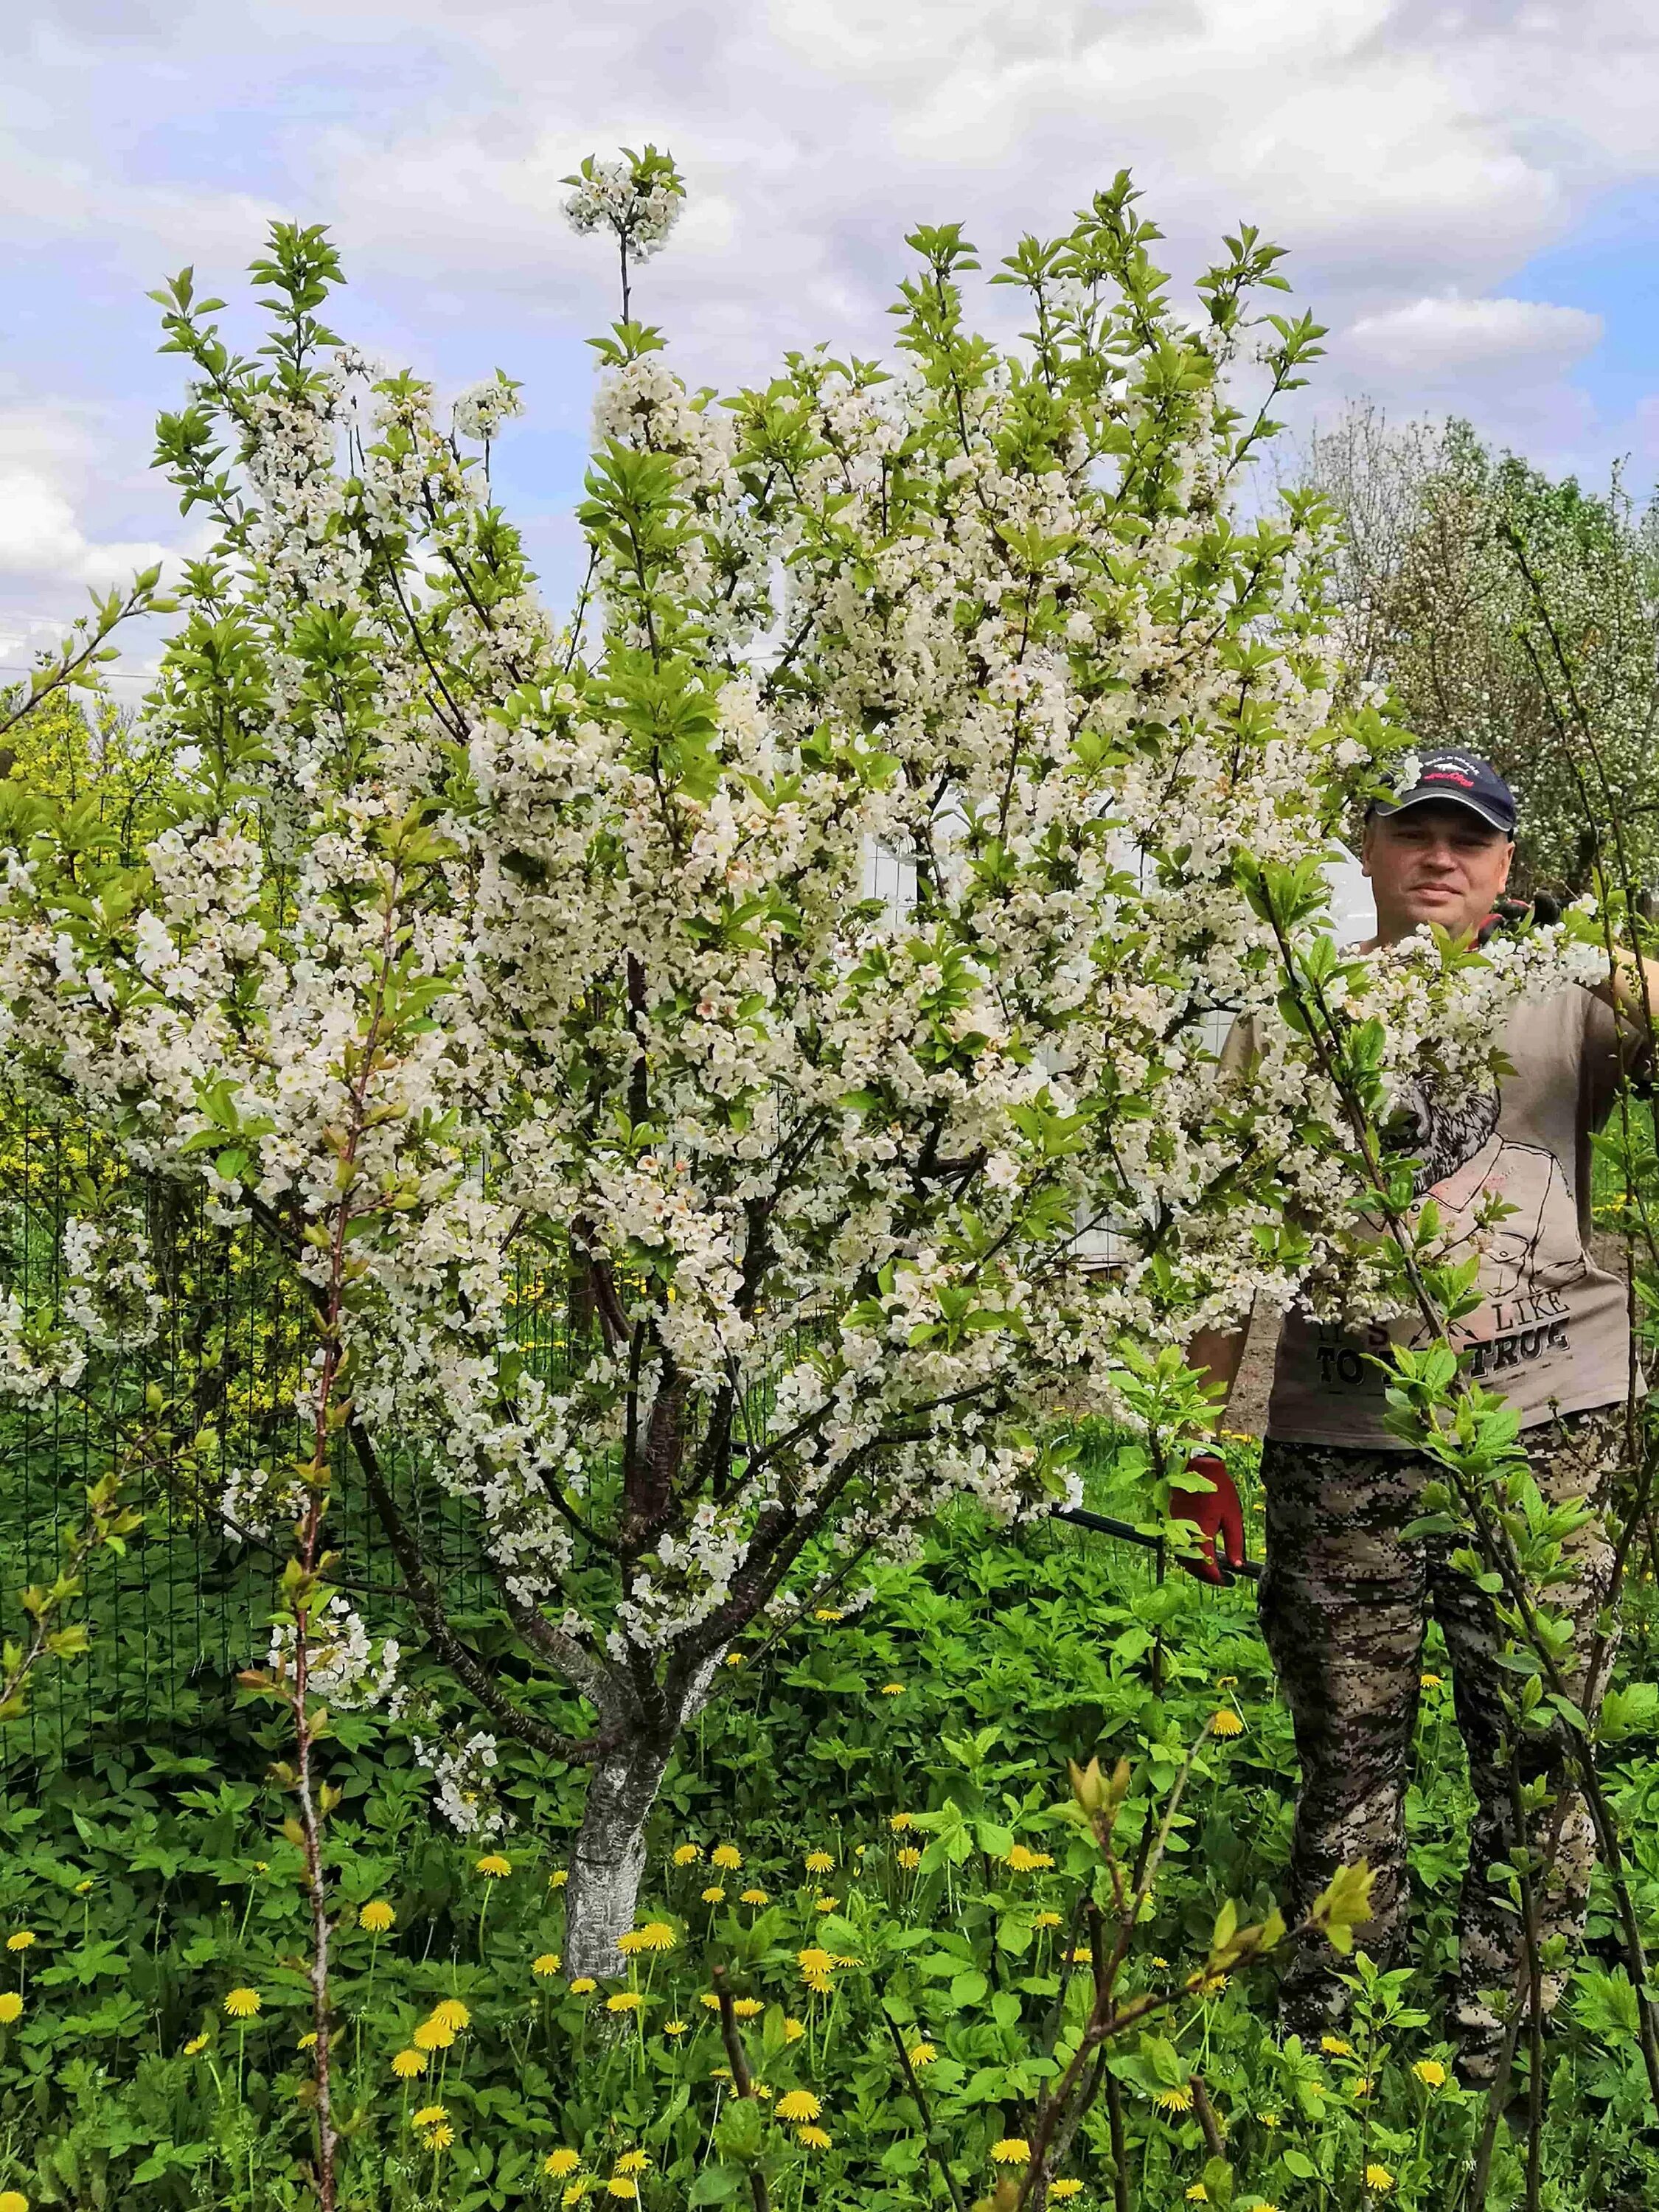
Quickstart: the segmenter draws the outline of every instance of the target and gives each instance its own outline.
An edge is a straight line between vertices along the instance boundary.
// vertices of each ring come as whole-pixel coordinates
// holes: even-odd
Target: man
[[[1301,1769],[1286,1911],[1303,1911],[1340,1866],[1364,1857],[1376,1873],[1365,1948],[1384,1957],[1402,1932],[1407,1901],[1404,1805],[1427,1610],[1431,1605],[1449,1650],[1476,1806],[1460,1917],[1460,1959],[1448,2019],[1468,2080],[1489,2078],[1501,2039],[1501,2021],[1482,1993],[1515,1988],[1522,1944],[1506,1883],[1489,1879],[1515,1840],[1502,1703],[1501,1635],[1485,1597],[1449,1565],[1448,1542],[1402,1538],[1432,1468],[1382,1427],[1384,1376],[1371,1356],[1425,1334],[1413,1315],[1349,1337],[1292,1312],[1280,1336],[1261,1464],[1267,1519],[1261,1622],[1291,1712]],[[1453,1332],[1474,1375],[1514,1407],[1540,1489],[1548,1500],[1603,1503],[1618,1460],[1632,1360],[1625,1287],[1588,1250],[1591,1132],[1606,1115],[1642,1024],[1639,981],[1629,969],[1597,994],[1572,987],[1514,1013],[1504,1044],[1512,1072],[1481,1096],[1445,1098],[1425,1083],[1414,1102],[1421,1138],[1418,1197],[1436,1199],[1450,1234],[1480,1252],[1483,1304]],[[1440,752],[1423,762],[1417,782],[1369,816],[1361,855],[1377,914],[1373,946],[1396,942],[1428,922],[1472,937],[1492,918],[1510,875],[1517,811],[1510,790],[1487,764],[1461,752]],[[1565,1793],[1534,1818],[1534,1845],[1554,1854],[1538,1904],[1544,1933],[1578,1936],[1594,1854],[1589,1815]],[[1607,1678],[1586,1686],[1583,1668],[1611,1571],[1612,1552],[1597,1519],[1568,1541],[1574,1576],[1550,1595],[1576,1624],[1571,1691],[1594,1700]],[[1336,2023],[1345,1996],[1328,1957],[1310,1948],[1297,1955],[1280,1995],[1286,2026],[1314,2036]],[[1188,1358],[1231,1389],[1243,1333],[1195,1339]],[[1526,1739],[1522,1774],[1566,1792],[1547,1748]],[[1490,1223],[1492,1197],[1515,1210]],[[1546,1977],[1547,2009],[1564,1978]]]

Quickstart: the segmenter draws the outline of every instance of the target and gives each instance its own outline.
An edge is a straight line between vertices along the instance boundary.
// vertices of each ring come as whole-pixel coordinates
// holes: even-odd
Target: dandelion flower
[[[475,1871],[490,1879],[501,1879],[510,1875],[512,1869],[511,1862],[501,1854],[485,1854],[475,1863]]]
[[[392,2073],[398,2078],[407,2080],[425,2073],[429,2062],[428,2051],[419,2048],[405,2048],[395,2053],[391,2062]]]
[[[654,1919],[636,1929],[629,1931],[619,1939],[619,1948],[624,1954],[631,1955],[639,1952],[666,1953],[677,1948],[678,1939],[675,1930],[668,1923]]]
[[[800,2039],[806,2034],[804,2023],[792,2017],[787,2017],[784,2023],[785,2043],[792,2043]]]
[[[1171,2113],[1183,2113],[1193,2109],[1194,2099],[1191,2085],[1188,2083],[1176,2087],[1165,2087],[1153,2092],[1152,2101],[1158,2110]]]
[[[0,1992],[0,2025],[11,2025],[20,2017],[24,2010],[24,2002],[21,1994],[15,1991]]]
[[[360,1910],[358,1916],[359,1925],[371,1934],[379,1935],[392,1929],[395,1921],[394,1909],[390,1903],[382,1899],[368,1901]]]
[[[562,1963],[562,1954],[556,1952],[549,1952],[539,1954],[532,1962],[532,1971],[538,1977],[545,1978],[554,1977],[559,1972]]]
[[[1364,2100],[1371,2094],[1374,2084],[1370,2076],[1363,2076],[1355,2080],[1352,2087],[1352,2094],[1356,2100]]]
[[[700,1994],[699,2002],[703,2008],[712,2012],[717,2012],[720,2008],[720,1997],[713,1992],[704,1992]]]
[[[38,1939],[33,1930],[21,1929],[15,1932],[7,1938],[6,1948],[12,1953],[21,1953],[33,1947]]]
[[[759,1999],[750,1996],[734,1999],[732,2008],[734,2014],[739,2019],[748,2019],[758,2016],[764,2009],[763,2002]]]
[[[701,1856],[701,1847],[696,1844],[689,1842],[678,1845],[672,1855],[672,1864],[682,1867],[695,1863]]]
[[[1033,1915],[1032,1924],[1036,1929],[1052,1929],[1061,1925],[1061,1915],[1051,1911],[1044,1911]]]
[[[1440,2062],[1431,2059],[1425,2059],[1415,2063],[1411,2070],[1418,2080],[1431,2089],[1437,2089],[1444,2085],[1447,2077],[1444,2067]]]
[[[424,2138],[425,2147],[434,2153],[439,2153],[453,2146],[454,2140],[453,2130],[446,2124],[441,2123],[428,2133]]]
[[[611,2176],[606,2182],[607,2193],[614,2198],[636,2202],[638,2195],[637,2185],[631,2177],[617,2173]]]
[[[441,2021],[459,2033],[471,2025],[471,2015],[466,2005],[458,1999],[440,2001],[433,2008],[431,2018]]]
[[[95,1886],[94,1880],[88,1878],[75,1884],[75,1893],[82,1896],[90,1894]]]
[[[934,2063],[938,2056],[935,2045],[932,2042],[922,2040],[909,2047],[907,2056],[909,2063],[913,2069],[920,2069]]]
[[[902,1694],[905,1686],[902,1682],[894,1681],[882,1685],[878,1693],[884,1697],[894,1697]]]
[[[566,2186],[561,2199],[562,2207],[568,2209],[579,2204],[586,2197],[589,2189],[589,2178],[583,2176],[573,2180]]]
[[[1443,1678],[1437,1673],[1427,1671],[1419,1674],[1419,1687],[1425,1691],[1435,1690],[1443,1686]]]
[[[827,1913],[836,1911],[838,1902],[837,1899],[831,1895],[820,1895],[815,1900],[815,1909],[821,1913]]]
[[[562,2179],[575,2172],[580,2165],[580,2154],[572,2148],[560,2147],[550,2152],[544,2160],[542,2172],[550,2179]]]
[[[1081,2193],[1084,2187],[1083,2182],[1074,2178],[1062,2178],[1050,2182],[1048,2194],[1051,2201],[1063,2201],[1074,2197]]]
[[[895,1832],[902,1832],[914,1826],[915,1816],[911,1813],[901,1811],[890,1815],[889,1828]]]
[[[597,1987],[597,1983],[592,1977],[582,1976],[574,1979],[569,1985],[571,1993],[577,1996],[586,1996],[593,1993]]]
[[[1364,2180],[1368,2188],[1378,2193],[1386,2193],[1392,2190],[1395,2179],[1389,2169],[1379,2163],[1373,2162],[1367,2165],[1364,2170]]]
[[[726,1898],[726,1892],[723,1887],[717,1885],[712,1885],[704,1888],[701,1893],[702,1902],[708,1905],[714,1905],[723,1903]]]
[[[814,1619],[819,1622],[830,1623],[839,1621],[844,1617],[842,1609],[826,1606],[815,1608]]]
[[[1185,2193],[1187,2202],[1197,2203],[1206,2203],[1210,2201],[1206,2185],[1202,2181],[1198,2181],[1190,2185]]]
[[[296,2048],[302,2051],[314,2048],[317,2042],[317,2035],[314,2030],[303,2034],[298,2039]]]
[[[1029,2142],[1023,2138],[1002,2138],[993,2144],[990,2154],[994,2163],[1008,2165],[1024,2165],[1029,2163],[1030,2155]]]
[[[687,2023],[678,2019],[672,2019],[664,2025],[663,2031],[664,2034],[670,2037],[678,2037],[687,2033]]]
[[[806,1855],[804,1863],[808,1874],[821,1875],[834,1871],[835,1861],[832,1855],[821,1850],[815,1850]]]
[[[1244,1723],[1231,1707],[1224,1707],[1212,1713],[1211,1723],[1211,1733],[1217,1737],[1236,1737],[1244,1731]]]
[[[185,2055],[190,2057],[197,2056],[208,2046],[210,2038],[204,2032],[189,2039],[184,2046]]]
[[[447,2109],[441,2105],[433,2105],[418,2109],[411,2117],[410,2126],[417,2130],[422,2130],[438,2125],[447,2118]]]
[[[921,1865],[922,1851],[915,1846],[902,1846],[896,1853],[897,1864],[906,1872],[915,1872]],[[1056,1923],[1059,1916],[1054,1916]]]
[[[744,1656],[740,1651],[733,1650],[726,1654],[724,1662],[726,1666],[731,1668],[741,1668],[744,1663]]]
[[[643,2000],[637,1992],[623,1991],[611,1996],[606,2001],[606,2009],[612,2014],[623,2014],[636,2012],[641,2008]]]
[[[425,2051],[452,2047],[455,2040],[455,2032],[444,2021],[434,2016],[422,2022],[412,2032],[411,2041],[417,2049]]]
[[[724,1870],[735,1870],[741,1868],[743,1862],[742,1853],[733,1844],[723,1843],[714,1847],[711,1854],[711,1863]]]
[[[1074,1947],[1071,1954],[1072,1963],[1080,1965],[1091,1963],[1092,1954],[1090,1948],[1085,1946]]]
[[[1006,1855],[1006,1863],[1012,1872],[1022,1873],[1053,1869],[1054,1862],[1051,1854],[1032,1850],[1022,1844],[1016,1842]]]
[[[1352,2055],[1352,2045],[1346,2039],[1332,2034],[1327,2034],[1321,2038],[1321,2048],[1322,2052],[1334,2057],[1346,2057]]]
[[[0,2191],[0,2212],[29,2212],[28,2200],[21,2192],[10,2190]]]
[[[240,2020],[253,2017],[260,2011],[263,2000],[259,1992],[251,1988],[239,1987],[228,1991],[223,2001],[224,2009],[230,2017]]]
[[[797,2140],[811,2150],[825,2150],[831,2147],[832,2139],[827,2131],[820,2126],[808,2124],[796,2129]]]
[[[753,1907],[764,1907],[770,1903],[769,1893],[762,1888],[751,1887],[741,1893],[739,1902]]]
[[[806,1947],[797,1953],[797,1964],[803,1979],[816,1994],[828,1994],[831,1987],[830,1976],[836,1963],[834,1956],[818,1947]]]
[[[550,1890],[558,1890],[565,1887],[569,1875],[566,1868],[555,1869],[550,1875],[548,1884]]]
[[[756,2099],[770,2101],[773,2097],[774,2093],[770,2086],[763,2081],[753,2081],[751,2084],[751,2094]]]
[[[776,2110],[778,2118],[783,2121],[796,2122],[817,2121],[822,2115],[821,2100],[809,2089],[798,2088],[788,2092],[777,2101]]]
[[[649,2157],[642,2149],[635,2148],[621,2154],[615,2160],[615,2171],[620,2173],[641,2173],[652,2164]]]

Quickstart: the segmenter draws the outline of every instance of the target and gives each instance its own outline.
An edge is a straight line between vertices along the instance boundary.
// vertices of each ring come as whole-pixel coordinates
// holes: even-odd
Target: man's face
[[[1361,851],[1362,867],[1372,884],[1381,942],[1396,941],[1425,922],[1437,925],[1455,936],[1473,932],[1484,921],[1507,884],[1514,852],[1513,842],[1467,806],[1431,799],[1392,816],[1372,817],[1367,827]]]

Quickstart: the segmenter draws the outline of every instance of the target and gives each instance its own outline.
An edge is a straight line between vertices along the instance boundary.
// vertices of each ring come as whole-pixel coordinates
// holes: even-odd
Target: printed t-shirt
[[[1616,1019],[1610,1005],[1572,985],[1543,1001],[1519,1006],[1507,1025],[1503,1048],[1513,1069],[1488,1091],[1450,1096],[1419,1092],[1420,1196],[1437,1200],[1449,1259],[1462,1260],[1484,1244],[1478,1283],[1484,1302],[1449,1331],[1473,1380],[1505,1397],[1524,1428],[1624,1400],[1629,1385],[1629,1334],[1625,1282],[1596,1265],[1589,1251],[1590,1134],[1607,1115],[1620,1078]],[[1274,1439],[1370,1449],[1408,1449],[1382,1427],[1387,1379],[1365,1355],[1383,1355],[1389,1341],[1419,1349],[1429,1339],[1426,1325],[1413,1313],[1354,1334],[1293,1311],[1285,1318],[1266,1426]],[[1482,1204],[1495,1194],[1515,1210],[1480,1231]]]

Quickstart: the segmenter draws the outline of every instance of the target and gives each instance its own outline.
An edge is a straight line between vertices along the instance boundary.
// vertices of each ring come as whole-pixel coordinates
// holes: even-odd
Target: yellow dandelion
[[[682,1868],[694,1863],[701,1857],[701,1848],[697,1844],[687,1842],[677,1846],[672,1856],[672,1863]]]
[[[826,2150],[831,2147],[832,2139],[828,2132],[819,2125],[808,2124],[798,2127],[796,2130],[797,2140],[805,2148],[814,2150]]]
[[[18,1991],[7,1991],[0,1994],[0,2025],[14,2024],[22,2014],[24,2008],[24,2000]]]
[[[1204,2182],[1199,2181],[1190,2185],[1185,2192],[1186,2200],[1190,2203],[1206,2203],[1210,2201],[1207,2190]]]
[[[751,2084],[751,2094],[756,2099],[770,2101],[773,2097],[774,2093],[770,2086],[763,2081],[753,2081]]]
[[[737,1870],[744,1864],[742,1854],[733,1844],[723,1843],[714,1847],[711,1854],[711,1863],[724,1870]]]
[[[1445,2068],[1440,2062],[1431,2059],[1425,2059],[1415,2063],[1411,2070],[1419,2081],[1431,2089],[1437,2089],[1444,2085],[1447,2077]]]
[[[1244,1731],[1244,1723],[1231,1707],[1224,1707],[1212,1713],[1211,1720],[1211,1733],[1217,1737],[1236,1737]]]
[[[714,1905],[724,1903],[726,1893],[722,1886],[712,1885],[704,1888],[701,1893],[702,1901],[708,1905]]]
[[[901,1869],[908,1872],[915,1872],[920,1868],[923,1854],[918,1847],[907,1845],[900,1848],[896,1854],[896,1861]],[[1056,1922],[1059,1916],[1054,1916]]]
[[[1023,1873],[1052,1869],[1055,1862],[1050,1853],[1032,1850],[1022,1844],[1016,1842],[1006,1855],[1006,1863],[1013,1872]]]
[[[905,1686],[902,1682],[891,1681],[881,1686],[878,1692],[881,1696],[890,1698],[902,1694]]]
[[[1228,1674],[1218,1677],[1216,1686],[1219,1691],[1236,1686],[1238,1679],[1235,1674]]]
[[[994,2163],[1007,2165],[1022,2165],[1029,2163],[1030,2155],[1029,2142],[1023,2138],[1002,2138],[994,2143],[989,2154]]]
[[[819,1607],[814,1610],[814,1619],[819,1622],[830,1623],[841,1620],[844,1617],[843,1609],[830,1607]]]
[[[1061,1925],[1061,1915],[1051,1911],[1043,1911],[1033,1915],[1032,1924],[1036,1929],[1053,1929]]]
[[[550,1890],[560,1890],[568,1884],[568,1873],[567,1869],[561,1868],[554,1869],[550,1875],[548,1884]]]
[[[440,2001],[433,2008],[431,2018],[442,2022],[457,2033],[465,2030],[471,2024],[471,2015],[466,2005],[458,1999]]]
[[[411,2117],[410,2126],[417,2130],[437,2126],[447,2118],[447,2109],[441,2105],[433,2105],[420,2108]]]
[[[405,2048],[394,2054],[391,2062],[392,2070],[398,2078],[407,2080],[425,2073],[429,2062],[428,2051],[419,2048]]]
[[[797,1951],[797,1966],[802,1976],[811,1981],[814,1977],[823,1978],[828,1976],[836,1963],[834,1956],[820,1948],[810,1946]]]
[[[637,1940],[637,1948],[653,1953],[666,1953],[677,1948],[679,1938],[672,1926],[660,1920],[652,1920],[633,1933]]]
[[[614,2162],[616,2172],[625,2174],[644,2172],[651,2164],[650,2157],[642,2149],[635,2148],[618,2154]]]
[[[1148,1963],[1154,1968],[1167,1970],[1170,1963],[1166,1957],[1160,1954],[1152,1954]]]
[[[678,2019],[672,2019],[664,2024],[663,2032],[665,2036],[675,2038],[687,2033],[687,2023]]]
[[[1061,2178],[1050,2183],[1048,2193],[1051,2201],[1065,2201],[1074,2197],[1081,2193],[1085,2185],[1082,2181],[1074,2178]]]
[[[556,1952],[549,1952],[539,1954],[532,1962],[532,1971],[538,1977],[546,1978],[555,1976],[559,1972],[562,1963],[562,1954]]]
[[[606,2192],[613,2198],[636,2202],[638,2196],[637,2185],[631,2177],[614,2173],[606,2182]]]
[[[502,1855],[491,1853],[480,1857],[475,1863],[475,1871],[490,1879],[501,1879],[510,1875],[512,1869],[511,1862]]]
[[[453,2146],[454,2140],[453,2130],[446,2124],[441,2123],[426,2135],[424,2138],[425,2147],[435,2154],[440,2153]]]
[[[1280,2115],[1276,2110],[1264,2111],[1258,2116],[1261,2124],[1269,2130],[1276,2130],[1280,2124]],[[1257,2208],[1255,2212],[1261,2212],[1261,2208]]]
[[[710,2079],[717,2081],[728,2081],[732,2078],[729,2067],[720,2065],[710,2069]]]
[[[1367,2165],[1364,2170],[1364,2180],[1368,2188],[1380,2194],[1387,2193],[1394,2187],[1395,2177],[1389,2168],[1379,2163],[1373,2162]]]
[[[1092,1953],[1087,1946],[1074,1947],[1071,1954],[1072,1963],[1080,1965],[1091,1963]]]
[[[815,1909],[820,1913],[830,1913],[837,1908],[838,1899],[832,1895],[820,1895],[815,1900]]]
[[[569,1984],[571,1994],[578,1996],[586,1996],[593,1993],[597,1987],[597,1981],[592,1977],[582,1976],[575,1978]]]
[[[549,2152],[543,2163],[543,2173],[550,2179],[563,2179],[576,2171],[580,2164],[580,2154],[572,2148],[561,2147]]]
[[[21,2191],[8,2190],[0,2192],[0,2212],[29,2212],[28,2200]]]
[[[296,2048],[302,2051],[314,2048],[318,2039],[315,2031],[311,2031],[303,2034],[298,2039]]]
[[[938,2055],[935,2045],[930,2042],[923,2040],[909,2047],[907,2055],[909,2064],[915,2069],[923,2068],[935,2062]]]
[[[890,1815],[888,1825],[893,1832],[902,1832],[914,1826],[915,1816],[908,1812],[900,1811]]]
[[[1152,2101],[1157,2109],[1170,2113],[1183,2113],[1191,2110],[1194,2102],[1190,2083],[1175,2087],[1164,2087],[1152,2093]]]
[[[741,1668],[744,1663],[744,1656],[740,1651],[733,1650],[726,1654],[724,1662],[726,1667],[732,1668]]]
[[[806,2032],[804,2023],[793,2017],[787,2017],[784,2023],[784,2036],[787,2044],[795,2042],[802,2039]]]
[[[580,2203],[587,2195],[590,2186],[590,2177],[581,2176],[573,2180],[566,2187],[561,2198],[561,2205],[568,2212],[568,2209]]]
[[[184,2047],[185,2056],[194,2057],[208,2047],[210,2037],[204,2032],[187,2041]]]
[[[788,2092],[777,2101],[776,2110],[779,2119],[790,2122],[808,2122],[820,2119],[823,2106],[817,2095],[809,2089],[797,2088]]]
[[[33,1946],[38,1939],[34,1930],[21,1929],[13,1933],[7,1938],[6,1948],[12,1953],[21,1953]]]
[[[360,1910],[358,1915],[359,1925],[371,1934],[379,1935],[392,1929],[395,1921],[394,1909],[390,1903],[382,1899],[368,1901]]]
[[[756,1907],[764,1907],[770,1903],[769,1893],[763,1888],[750,1887],[741,1893],[739,1903]]]
[[[1333,2034],[1326,2034],[1321,2038],[1321,2051],[1332,2057],[1346,2057],[1352,2055],[1352,2047],[1350,2042],[1345,2039]]]
[[[1438,1689],[1443,1686],[1443,1678],[1437,1673],[1425,1671],[1419,1674],[1419,1687],[1425,1691],[1431,1691]]]
[[[89,1878],[75,1884],[75,1893],[82,1896],[90,1894],[95,1886],[94,1881]]]
[[[809,1874],[821,1875],[834,1871],[835,1861],[830,1854],[821,1850],[815,1850],[806,1855],[804,1863],[805,1869]]]
[[[1362,2076],[1355,2080],[1352,2086],[1352,2094],[1356,2100],[1364,2100],[1370,2095],[1374,2086],[1371,2078],[1368,2076]]]
[[[444,2021],[434,2017],[422,2022],[412,2032],[411,2041],[416,2047],[423,2051],[447,2049],[452,2046],[456,2039],[454,2031]]]
[[[720,1998],[716,1994],[710,1992],[704,1992],[700,1995],[699,2002],[705,2008],[712,2012],[718,2012],[720,2008]]]
[[[259,1991],[247,1987],[238,1987],[228,1992],[223,2001],[224,2010],[232,2018],[240,2020],[253,2017],[261,2008],[263,2001]]]
[[[735,1999],[732,2007],[735,2016],[741,2019],[750,2019],[759,2015],[764,2011],[764,2005],[760,1999],[750,1996]]]
[[[625,1991],[611,1995],[606,2001],[606,2008],[610,2013],[619,2014],[634,2013],[641,2008],[643,2000],[637,1992]]]

